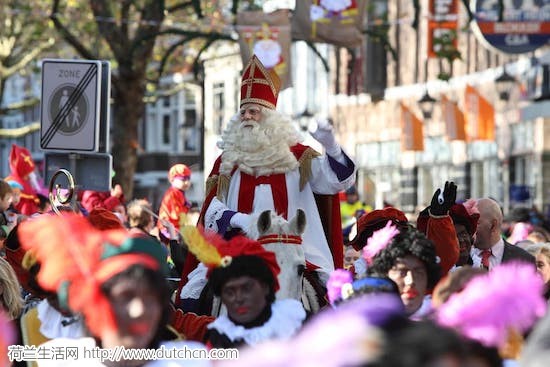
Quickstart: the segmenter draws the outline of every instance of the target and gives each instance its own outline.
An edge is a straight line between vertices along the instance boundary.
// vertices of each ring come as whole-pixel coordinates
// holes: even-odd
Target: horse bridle
[[[283,243],[286,244],[293,244],[297,245],[302,244],[302,240],[301,236],[297,235],[277,234],[271,234],[269,235],[262,236],[257,239],[257,241],[261,244]]]

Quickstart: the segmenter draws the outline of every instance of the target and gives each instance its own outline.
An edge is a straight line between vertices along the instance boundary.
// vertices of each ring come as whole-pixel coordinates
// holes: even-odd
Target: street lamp
[[[516,79],[507,72],[504,66],[502,73],[495,79],[495,83],[496,89],[499,95],[500,100],[509,100],[511,90],[516,83]]]
[[[435,102],[438,102],[434,98],[430,96],[427,89],[426,89],[424,94],[417,102],[421,108],[423,117],[425,120],[430,119],[431,119],[434,108]]]

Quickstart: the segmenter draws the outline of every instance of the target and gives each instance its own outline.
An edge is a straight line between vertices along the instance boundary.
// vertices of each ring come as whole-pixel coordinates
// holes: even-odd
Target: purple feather
[[[341,294],[341,290],[344,284],[351,284],[353,280],[352,275],[349,271],[342,269],[335,269],[331,274],[327,282],[327,296],[331,304],[333,304],[338,300],[342,298]]]
[[[371,325],[378,326],[382,326],[389,320],[395,317],[404,316],[405,314],[405,309],[401,299],[397,294],[383,293],[371,293],[362,295],[348,302],[339,305],[340,312],[354,313],[362,315]]]

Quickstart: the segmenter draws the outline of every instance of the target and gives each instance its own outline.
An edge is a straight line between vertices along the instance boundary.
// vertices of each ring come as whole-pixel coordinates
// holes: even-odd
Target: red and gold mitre
[[[19,146],[15,144],[12,144],[9,159],[9,164],[12,174],[17,174],[21,179],[33,172],[35,168],[35,164],[32,158],[31,154],[26,148]]]
[[[270,109],[275,109],[281,84],[281,80],[274,70],[267,70],[257,57],[254,54],[246,67],[242,76],[241,89],[241,96],[240,107],[248,103],[252,103],[261,105]]]

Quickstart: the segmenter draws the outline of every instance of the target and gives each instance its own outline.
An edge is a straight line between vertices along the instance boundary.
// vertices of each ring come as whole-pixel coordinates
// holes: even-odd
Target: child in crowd
[[[5,181],[0,179],[0,226],[4,226],[8,224],[8,219],[6,214],[6,210],[10,207],[12,200],[12,189],[10,185]]]
[[[176,164],[169,169],[168,178],[171,186],[167,190],[164,195],[159,210],[159,220],[157,225],[165,237],[169,238],[169,229],[164,226],[163,221],[169,221],[176,229],[180,227],[180,222],[182,215],[187,215],[192,204],[186,199],[185,191],[189,189],[191,184],[190,180],[191,176],[191,171],[185,164]]]

